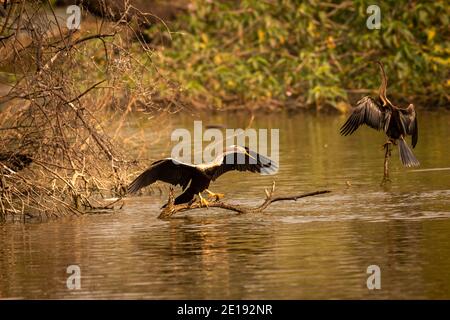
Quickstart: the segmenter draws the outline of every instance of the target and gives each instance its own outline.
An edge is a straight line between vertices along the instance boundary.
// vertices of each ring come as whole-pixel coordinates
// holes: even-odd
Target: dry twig
[[[139,101],[152,106],[153,85],[144,82],[143,69],[149,67],[142,63],[141,54],[146,52],[147,48],[142,47],[142,52],[137,54],[128,47],[133,26],[126,23],[111,23],[103,22],[89,28],[83,17],[83,28],[76,31],[70,30],[56,17],[51,1],[39,1],[18,0],[5,3],[7,18],[0,17],[0,70],[12,76],[7,85],[11,88],[5,96],[0,96],[0,220],[15,219],[23,220],[27,217],[47,218],[72,214],[77,215],[94,210],[108,210],[113,208],[124,194],[129,163],[121,149],[119,141],[111,138],[107,130],[114,113],[129,101]],[[31,164],[18,169],[14,160],[24,156],[30,156]],[[108,204],[104,198],[119,197],[117,201]]]
[[[284,201],[295,201],[302,198],[323,194],[331,192],[332,191],[326,190],[316,191],[312,192],[289,196],[274,197],[275,187],[275,183],[274,181],[270,190],[265,189],[265,194],[266,196],[264,202],[260,205],[256,207],[249,207],[231,204],[220,201],[210,202],[208,207],[215,208],[219,208],[235,212],[239,214],[258,213],[263,211],[270,205],[275,202]],[[174,195],[173,188],[170,188],[169,197],[167,205],[162,210],[158,218],[162,219],[169,218],[175,214],[178,213],[196,209],[205,208],[198,201],[188,204],[184,204],[174,205]]]

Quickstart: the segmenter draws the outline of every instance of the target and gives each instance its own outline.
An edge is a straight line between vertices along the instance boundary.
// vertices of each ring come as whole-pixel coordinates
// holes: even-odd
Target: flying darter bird
[[[149,168],[139,175],[128,187],[128,193],[134,193],[142,188],[150,185],[157,181],[162,181],[176,186],[178,185],[182,187],[183,193],[175,198],[174,204],[190,203],[194,198],[197,194],[202,206],[208,206],[208,201],[200,194],[205,191],[217,200],[223,197],[223,194],[214,193],[208,190],[210,183],[218,178],[225,173],[233,170],[242,171],[247,171],[265,174],[272,174],[277,171],[278,165],[270,159],[251,150],[246,147],[236,146],[232,146],[225,149],[223,153],[217,156],[213,162],[209,163],[195,165],[182,162],[172,158],[168,158],[157,161],[151,164]]]
[[[381,71],[381,77],[382,79],[379,91],[379,96],[376,98],[366,96],[359,100],[351,115],[341,128],[340,133],[345,136],[349,135],[355,132],[361,125],[365,124],[374,129],[378,130],[382,130],[386,133],[388,140],[383,146],[385,150],[384,175],[383,182],[389,181],[388,161],[391,154],[390,145],[398,145],[401,163],[406,167],[411,167],[420,166],[419,162],[406,142],[406,136],[412,135],[412,148],[415,147],[418,141],[418,125],[417,116],[414,105],[410,103],[407,108],[400,108],[392,103],[386,96],[387,79],[382,62],[377,61]]]

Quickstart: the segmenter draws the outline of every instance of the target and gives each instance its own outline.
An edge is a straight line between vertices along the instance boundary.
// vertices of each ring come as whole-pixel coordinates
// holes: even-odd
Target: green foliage
[[[381,30],[370,30],[365,26],[369,14],[365,11],[371,3],[363,0],[326,2],[313,0],[305,1],[284,0],[274,1],[244,0],[240,1],[214,1],[198,0],[193,2],[190,12],[181,18],[172,26],[170,34],[160,26],[152,26],[147,34],[154,39],[161,39],[161,32],[165,32],[167,36],[153,56],[152,61],[167,80],[178,82],[189,97],[215,108],[225,108],[231,105],[250,105],[254,106],[287,105],[295,108],[332,106],[338,109],[352,98],[376,91],[380,84],[379,71],[373,61],[380,60],[384,62],[389,79],[388,93],[392,100],[400,104],[408,101],[423,107],[435,107],[448,104],[450,54],[448,21],[450,8],[442,1],[389,1],[381,4]]]

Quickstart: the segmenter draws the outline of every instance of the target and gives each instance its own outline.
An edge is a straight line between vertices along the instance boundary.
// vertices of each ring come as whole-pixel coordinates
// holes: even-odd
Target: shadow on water
[[[230,173],[220,178],[210,187],[213,191],[225,193],[228,200],[254,205],[263,199],[264,191],[275,179],[279,195],[323,189],[332,189],[332,194],[291,202],[276,203],[262,214],[240,216],[216,209],[200,210],[165,221],[156,219],[165,197],[157,195],[129,198],[123,211],[109,214],[71,218],[39,224],[12,224],[0,226],[0,298],[78,298],[83,297],[106,298],[248,298],[450,298],[450,170],[413,171],[402,168],[395,150],[391,163],[392,184],[383,187],[379,186],[383,172],[383,134],[365,128],[350,137],[340,137],[337,132],[345,117],[302,115],[256,116],[253,128],[280,128],[280,172],[275,176]],[[422,164],[420,169],[450,168],[450,149],[448,145],[450,114],[441,115],[421,114],[419,143],[414,152]],[[205,119],[203,124],[218,123],[230,128],[246,127],[248,118],[229,115]],[[366,286],[367,267],[374,264],[380,266],[382,274],[382,290],[369,291]],[[81,289],[70,291],[66,286],[68,265],[79,265],[81,269]],[[170,154],[169,136],[158,148],[149,150],[149,154]],[[192,118],[173,119],[173,126],[193,128]]]

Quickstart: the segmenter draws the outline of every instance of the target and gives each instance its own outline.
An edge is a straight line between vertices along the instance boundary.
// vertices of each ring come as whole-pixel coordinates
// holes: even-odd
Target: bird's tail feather
[[[403,138],[401,138],[398,140],[400,159],[402,163],[405,167],[413,167],[421,165]]]

